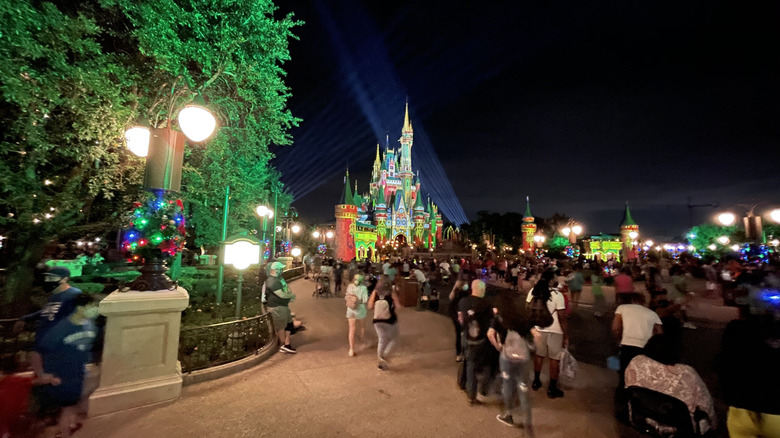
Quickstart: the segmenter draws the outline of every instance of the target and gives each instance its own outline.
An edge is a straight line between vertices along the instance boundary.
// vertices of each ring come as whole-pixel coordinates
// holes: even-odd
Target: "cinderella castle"
[[[357,181],[355,181],[354,194],[350,187],[349,172],[345,175],[344,192],[339,204],[335,206],[336,228],[336,257],[343,260],[366,259],[376,260],[378,250],[391,248],[398,249],[409,246],[433,250],[442,237],[443,220],[437,206],[429,200],[424,201],[420,189],[419,175],[413,170],[411,152],[413,144],[413,130],[409,115],[407,102],[399,149],[390,148],[388,135],[383,155],[378,144],[370,182],[367,193],[359,194]]]

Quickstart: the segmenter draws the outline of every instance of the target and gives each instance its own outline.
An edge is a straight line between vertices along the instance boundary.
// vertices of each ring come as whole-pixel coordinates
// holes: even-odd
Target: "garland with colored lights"
[[[124,229],[122,248],[129,256],[129,261],[135,261],[160,257],[166,258],[174,256],[183,250],[185,241],[185,222],[183,204],[180,199],[163,195],[159,193],[148,193],[145,202],[135,202],[127,217]]]

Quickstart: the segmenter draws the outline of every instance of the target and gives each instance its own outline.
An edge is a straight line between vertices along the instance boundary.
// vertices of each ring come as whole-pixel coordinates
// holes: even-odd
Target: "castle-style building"
[[[357,180],[353,194],[351,189],[348,170],[345,176],[344,194],[335,209],[336,225],[336,257],[345,260],[370,258],[376,259],[377,250],[390,245],[399,249],[407,245],[432,249],[436,247],[442,236],[443,221],[437,206],[429,200],[424,201],[420,189],[419,177],[412,165],[413,130],[409,115],[407,102],[399,149],[391,148],[387,137],[384,154],[378,144],[370,182],[367,193],[359,194]]]

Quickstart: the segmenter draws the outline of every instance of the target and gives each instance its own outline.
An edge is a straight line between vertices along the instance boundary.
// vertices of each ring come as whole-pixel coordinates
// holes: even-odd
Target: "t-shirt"
[[[395,277],[397,273],[397,269],[395,267],[391,266],[391,267],[387,269],[386,274],[391,282],[393,282]]]
[[[280,277],[268,277],[265,283],[267,307],[271,307],[288,306],[292,298],[282,298],[274,292],[278,291],[282,291],[286,292],[288,290],[288,286],[285,280]]]
[[[87,320],[82,324],[74,324],[69,318],[65,318],[49,329],[39,345],[44,371],[61,379],[62,383],[56,386],[46,385],[44,390],[49,399],[66,406],[76,404],[80,400],[85,373],[85,365],[90,361],[92,346],[97,336],[97,330],[91,321]]]
[[[424,283],[428,280],[427,279],[425,275],[421,270],[417,269],[416,268],[413,272],[413,273],[418,283]]]
[[[621,315],[623,328],[622,332],[621,345],[633,346],[643,348],[653,334],[653,329],[656,324],[661,325],[662,323],[658,314],[646,307],[636,304],[624,304],[617,307],[615,311],[615,315]]]
[[[633,283],[633,279],[629,275],[623,274],[619,274],[621,275],[616,276],[614,280],[615,287],[616,293],[629,293],[634,291]]]
[[[439,265],[441,269],[447,272],[451,271],[450,270],[450,264],[445,261],[446,262],[443,262]]]
[[[38,351],[39,342],[43,339],[49,329],[68,316],[75,310],[75,302],[72,300],[83,291],[73,287],[69,288],[59,292],[51,294],[48,301],[38,313],[32,315],[38,315],[38,325],[35,337],[35,350]]]
[[[357,296],[357,306],[363,306],[367,303],[369,298],[368,291],[367,287],[363,285],[355,285],[354,283],[350,283],[346,290],[346,294],[351,294]]]
[[[581,291],[583,287],[584,282],[584,278],[582,273],[576,270],[572,275],[572,277],[568,283],[570,290],[575,291]]]
[[[467,331],[468,322],[475,319],[479,326],[479,333],[478,340],[487,339],[487,331],[491,323],[493,315],[492,307],[486,299],[471,295],[460,300],[458,306],[458,312],[463,315],[464,322],[463,329]]]
[[[388,275],[388,271],[392,265],[388,262],[387,262],[382,265],[383,273],[384,275]]]
[[[553,323],[551,326],[543,328],[536,326],[536,329],[541,332],[545,332],[563,334],[558,315],[559,311],[565,311],[566,305],[564,295],[557,291],[558,290],[551,289],[551,293],[550,298],[547,303],[548,309],[552,315],[553,319]],[[533,298],[533,294],[529,292],[527,296],[526,301],[530,303]]]

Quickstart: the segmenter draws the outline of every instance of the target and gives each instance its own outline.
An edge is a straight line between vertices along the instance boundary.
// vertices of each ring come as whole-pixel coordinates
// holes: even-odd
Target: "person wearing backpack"
[[[530,335],[531,326],[529,322],[523,315],[516,300],[507,295],[502,295],[498,299],[493,310],[495,314],[487,334],[488,339],[499,352],[499,363],[502,381],[502,394],[504,405],[503,412],[496,417],[498,421],[510,426],[522,425],[528,436],[533,437],[532,421],[530,399],[528,392],[529,383],[532,366],[531,356],[532,350],[527,339]],[[517,396],[520,402],[524,418],[524,422],[516,422],[512,415],[513,403]]]
[[[462,335],[465,352],[466,390],[469,402],[473,405],[477,403],[476,398],[478,382],[477,374],[489,368],[490,346],[487,339],[487,332],[493,315],[492,308],[484,298],[486,286],[483,280],[473,280],[471,287],[471,295],[460,300],[458,310],[458,319],[463,329]],[[491,373],[488,372],[486,377],[482,383],[483,393],[491,386]]]
[[[374,310],[373,320],[374,326],[378,339],[377,354],[378,362],[378,369],[384,371],[388,370],[387,360],[387,356],[397,340],[398,336],[398,330],[396,309],[401,308],[400,301],[390,280],[388,275],[381,275],[376,288],[372,292],[368,302],[368,308]]]
[[[540,375],[545,358],[549,358],[549,370],[550,380],[547,393],[549,398],[556,398],[563,397],[564,393],[557,386],[559,370],[559,362],[564,349],[568,344],[568,336],[565,297],[555,289],[551,289],[549,284],[557,278],[553,270],[545,270],[529,295],[526,300],[530,305],[530,322],[535,324],[534,333],[534,340],[536,351],[534,359],[534,379],[531,387],[535,392],[542,386]],[[552,316],[552,323],[546,317],[548,313]]]
[[[358,328],[360,332],[360,339],[362,344],[365,339],[365,330],[363,320],[367,315],[366,305],[368,298],[367,287],[363,284],[364,276],[359,273],[354,276],[353,281],[347,288],[345,295],[346,308],[346,315],[349,325],[349,332],[348,336],[349,344],[349,357],[356,356],[354,347],[355,341],[355,334]]]

